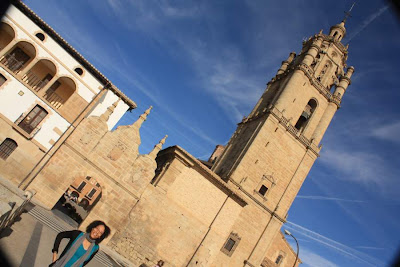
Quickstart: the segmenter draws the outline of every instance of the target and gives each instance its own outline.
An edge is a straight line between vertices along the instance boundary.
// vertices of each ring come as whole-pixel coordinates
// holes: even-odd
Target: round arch
[[[8,23],[2,22],[1,21],[0,30],[0,50],[1,50],[7,46],[15,37],[15,31],[12,26],[11,27]]]

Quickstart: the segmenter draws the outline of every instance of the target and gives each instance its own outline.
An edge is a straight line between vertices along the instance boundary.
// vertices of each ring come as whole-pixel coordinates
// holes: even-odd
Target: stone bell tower
[[[349,84],[355,68],[346,66],[348,46],[344,46],[341,42],[346,33],[345,21],[331,27],[329,34],[323,34],[322,30],[317,34],[304,41],[301,52],[297,56],[293,51],[281,65],[275,77],[267,83],[266,89],[250,114],[242,120],[228,143],[224,152],[213,166],[213,170],[226,181],[235,185],[267,208],[273,216],[284,222],[288,211],[304,180],[319,154],[321,147],[320,142],[335,113],[340,106],[344,94]]]

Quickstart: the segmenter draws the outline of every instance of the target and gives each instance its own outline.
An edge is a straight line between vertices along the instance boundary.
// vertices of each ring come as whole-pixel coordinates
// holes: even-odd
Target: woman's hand
[[[57,259],[57,252],[53,252],[53,261],[54,263]]]

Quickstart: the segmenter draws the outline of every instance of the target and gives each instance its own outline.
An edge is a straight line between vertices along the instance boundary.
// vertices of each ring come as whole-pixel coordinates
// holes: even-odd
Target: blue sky
[[[106,0],[70,1],[29,0],[27,4],[123,91],[138,104],[138,108],[124,116],[119,124],[131,124],[151,104],[154,108],[141,129],[142,140],[141,153],[147,153],[166,134],[170,135],[164,147],[177,144],[198,158],[207,159],[216,144],[225,144],[243,116],[247,115],[265,88],[265,84],[274,76],[281,63],[291,51],[300,52],[302,39],[323,30],[328,33],[330,26],[341,21],[343,14],[353,4],[350,0],[214,1],[138,1]],[[384,1],[363,0],[357,3],[346,25],[348,33],[343,43],[350,43],[348,65],[356,67],[352,83],[343,98],[342,107],[335,116],[322,142],[322,152],[305,182],[289,213],[288,222],[284,227],[299,239],[301,258],[304,266],[388,266],[400,246],[400,191],[399,168],[400,128],[399,109],[400,86],[397,80],[400,76],[400,21]]]

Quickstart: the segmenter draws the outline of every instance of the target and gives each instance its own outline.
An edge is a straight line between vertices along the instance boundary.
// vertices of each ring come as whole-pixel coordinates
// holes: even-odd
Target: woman
[[[62,232],[58,234],[55,240],[54,246],[52,250],[53,254],[53,263],[49,265],[52,267],[78,267],[85,266],[94,256],[98,252],[99,248],[98,244],[110,234],[110,229],[104,222],[100,221],[94,221],[88,225],[86,229],[86,234],[78,230],[68,231]],[[58,260],[57,259],[58,250],[60,243],[63,238],[68,238],[69,242]]]

